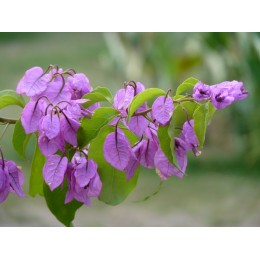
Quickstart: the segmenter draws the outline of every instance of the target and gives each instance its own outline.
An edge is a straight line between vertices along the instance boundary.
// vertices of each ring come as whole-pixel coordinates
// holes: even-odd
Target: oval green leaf
[[[170,162],[174,161],[173,160],[173,156],[172,151],[170,145],[171,141],[172,142],[171,138],[168,133],[169,127],[169,125],[165,126],[160,125],[158,128],[158,137],[160,145],[160,147]]]
[[[213,116],[216,110],[216,109],[213,104],[209,101],[208,104],[209,108],[208,106],[209,112],[208,110],[206,121],[207,119],[207,124],[208,126],[211,122]]]
[[[0,109],[4,108],[4,107],[12,105],[16,105],[22,107],[22,109],[25,105],[25,102],[22,96],[17,94],[15,91],[11,90],[3,90],[1,91],[0,92]]]
[[[101,128],[106,125],[114,119],[119,113],[118,111],[112,108],[105,107],[101,107],[101,108],[96,109],[92,117],[90,118],[83,118],[81,125],[77,133],[78,144],[81,149],[85,146],[93,139],[97,136]]]
[[[187,79],[177,87],[176,94],[177,95],[179,95],[183,93],[183,92],[187,92],[191,90],[193,90],[194,86],[200,81],[198,79],[191,77]]]
[[[203,146],[205,138],[206,130],[208,121],[207,123],[207,121],[209,109],[209,104],[207,103],[199,105],[197,108],[194,113],[194,130],[199,142],[199,148],[200,150]]]
[[[27,135],[25,132],[20,120],[18,120],[15,125],[13,135],[12,141],[13,145],[14,148],[19,155],[24,158],[26,157],[26,148],[31,136],[31,134]]]
[[[49,187],[48,185],[44,183],[43,187],[44,195],[48,208],[57,219],[66,226],[72,226],[72,221],[74,220],[76,211],[82,206],[82,203],[78,202],[79,201],[74,200],[66,204],[64,204],[66,193],[68,188],[67,187],[67,183],[68,182],[64,181],[63,185],[57,188],[53,191],[50,191]]]
[[[175,153],[174,130],[174,117],[172,117],[169,125],[164,126],[160,125],[158,128],[158,137],[160,145],[160,147],[167,158],[172,164],[182,172],[177,161]]]
[[[94,104],[95,103],[99,102],[106,101],[112,104],[113,102],[113,97],[109,89],[104,87],[98,87],[91,92],[83,96],[82,99],[88,99],[88,101],[81,105],[85,108],[86,108]]]
[[[30,178],[29,195],[33,197],[38,194],[38,195],[43,196],[43,184],[44,182],[42,174],[42,170],[45,163],[46,158],[44,156],[41,152],[38,146],[38,144],[36,141],[36,146],[32,163],[31,170]]]

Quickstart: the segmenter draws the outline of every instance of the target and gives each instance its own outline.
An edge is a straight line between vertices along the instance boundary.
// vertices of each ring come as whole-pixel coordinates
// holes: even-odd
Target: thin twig
[[[133,114],[133,116],[145,115],[153,110],[151,109],[153,108],[149,108],[149,109],[136,113]]]
[[[180,98],[182,99],[173,100],[174,103],[178,103],[186,101],[190,101],[194,102],[194,98]]]
[[[0,117],[0,121],[1,123],[10,124],[16,124],[17,121],[19,121],[15,119],[5,118]]]

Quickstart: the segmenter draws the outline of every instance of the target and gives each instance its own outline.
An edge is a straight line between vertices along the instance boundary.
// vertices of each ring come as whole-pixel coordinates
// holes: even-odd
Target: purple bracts
[[[173,113],[174,107],[173,101],[172,98],[163,96],[159,96],[154,102],[152,106],[152,116],[154,120],[164,126],[168,124]]]
[[[210,86],[204,85],[204,83],[200,82],[198,82],[195,86],[193,90],[193,98],[197,101],[202,101],[206,99],[209,99],[217,110],[222,109],[228,106],[237,101],[245,99],[248,95],[248,91],[245,90],[243,86],[243,82],[239,82],[234,80],[235,81],[225,81],[221,83]]]
[[[194,87],[193,94],[193,98],[197,101],[202,101],[211,97],[211,88],[209,86],[205,85],[204,84],[203,82],[199,81]]]
[[[75,153],[74,157],[73,157],[71,162],[68,166],[67,171],[67,179],[69,183],[69,187],[68,191],[66,195],[65,203],[69,203],[71,200],[75,199],[85,204],[86,205],[91,206],[91,200],[90,202],[91,197],[98,197],[101,191],[102,187],[102,183],[98,174],[97,169],[97,164],[92,160],[87,160],[86,157],[81,157],[79,153]]]
[[[104,144],[104,149],[103,147],[105,159],[114,167],[119,170],[123,171],[127,166],[129,162],[131,153],[131,147],[130,143],[121,129],[117,128],[119,129],[116,129],[116,132],[110,133],[106,138]]]
[[[22,190],[22,186],[24,182],[24,176],[20,169],[17,167],[16,163],[10,160],[0,160],[0,203],[2,203],[7,197],[9,193],[9,192],[13,192],[17,194],[18,197],[23,197],[25,196]]]
[[[213,105],[214,105],[217,110],[222,109],[235,102],[241,100],[245,99],[248,95],[248,91],[247,91],[243,88],[243,84],[242,82],[234,81],[227,81],[211,86],[211,93],[212,91],[211,97],[211,101]]]

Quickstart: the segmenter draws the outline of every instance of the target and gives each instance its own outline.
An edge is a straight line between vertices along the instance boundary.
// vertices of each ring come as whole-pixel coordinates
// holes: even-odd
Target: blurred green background
[[[159,193],[146,201],[137,202],[158,189],[159,179],[154,170],[146,171],[142,169],[137,186],[125,202],[117,206],[110,206],[93,199],[93,208],[82,207],[78,212],[74,224],[78,226],[260,226],[260,101],[260,33],[254,33],[0,33],[0,89],[14,89],[26,70],[33,66],[40,66],[45,68],[50,64],[57,64],[63,68],[73,68],[78,72],[84,72],[88,77],[93,87],[102,86],[109,87],[114,94],[122,86],[124,81],[133,80],[142,82],[146,87],[176,88],[182,81],[191,76],[196,77],[208,85],[227,80],[242,80],[250,93],[248,98],[225,109],[217,112],[207,132],[206,140],[202,155],[196,159],[190,154],[186,177],[182,180],[173,177],[164,183]],[[49,211],[42,197],[19,199],[12,194],[0,207],[0,226],[57,226],[61,225]],[[11,142],[13,126],[10,126],[1,143],[6,158],[17,161],[24,169],[26,177],[25,191],[28,192],[28,180],[35,139],[30,142],[25,162],[13,150]],[[18,118],[21,112],[20,108],[7,108],[0,111],[0,115]]]

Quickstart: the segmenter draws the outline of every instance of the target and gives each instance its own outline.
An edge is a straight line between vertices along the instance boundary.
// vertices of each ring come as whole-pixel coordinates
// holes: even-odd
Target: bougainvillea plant
[[[145,88],[142,83],[133,81],[125,82],[113,97],[109,89],[102,87],[92,88],[87,76],[72,69],[63,70],[57,66],[50,65],[45,72],[41,67],[34,67],[26,71],[17,86],[16,91],[6,90],[0,91],[0,108],[12,105],[17,105],[23,108],[20,119],[0,118],[1,125],[15,124],[13,136],[13,145],[18,154],[25,157],[26,147],[31,136],[36,135],[37,141],[34,156],[32,162],[30,175],[26,174],[30,179],[29,196],[40,195],[44,197],[50,210],[60,222],[67,226],[71,226],[77,209],[83,205],[91,206],[91,199],[95,197],[108,204],[115,205],[121,203],[136,186],[140,166],[155,170],[161,182],[175,175],[179,178],[184,178],[187,165],[187,152],[192,151],[195,156],[199,156],[204,143],[206,129],[210,122],[215,111],[226,107],[247,97],[248,93],[244,88],[242,82],[234,81],[227,81],[214,85],[209,86],[194,78],[189,78],[173,90],[164,91],[158,88]],[[5,200],[10,192],[14,192],[20,197],[25,197],[22,187],[24,180],[24,176],[20,168],[12,161],[5,158],[1,149],[0,158],[0,204]],[[27,105],[22,95],[29,97]]]

